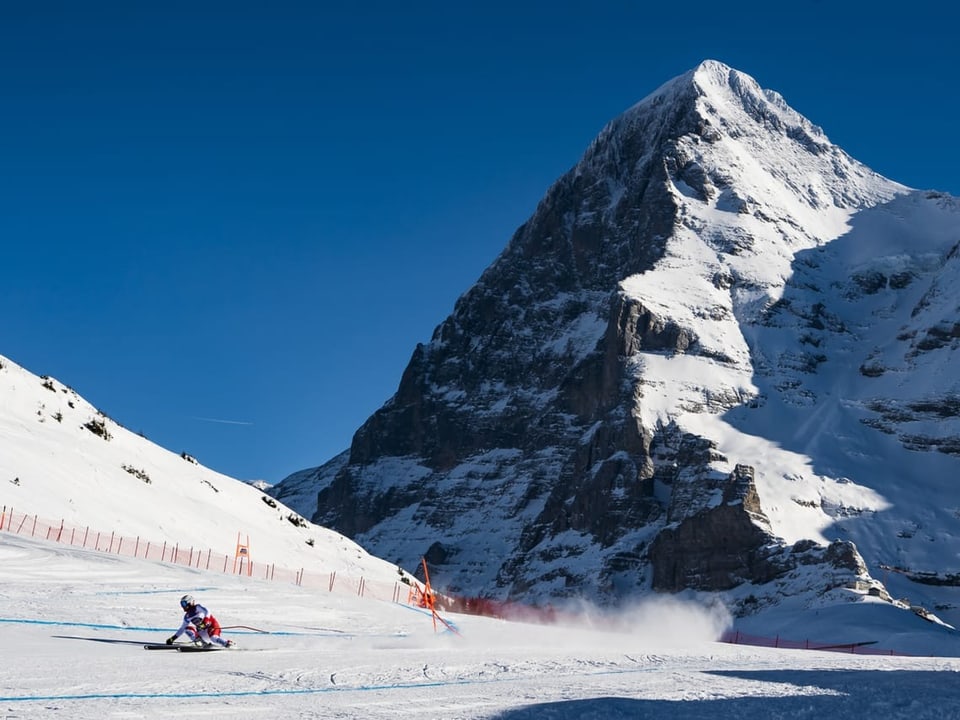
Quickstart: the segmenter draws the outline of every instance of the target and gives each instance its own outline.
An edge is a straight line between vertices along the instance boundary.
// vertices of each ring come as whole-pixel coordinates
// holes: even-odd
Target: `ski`
[[[185,646],[176,644],[154,643],[149,644],[144,644],[143,647],[146,650],[174,650]]]
[[[181,652],[205,652],[226,650],[229,649],[219,646],[213,646],[207,647],[191,645],[182,645],[180,646],[176,646],[176,649]]]

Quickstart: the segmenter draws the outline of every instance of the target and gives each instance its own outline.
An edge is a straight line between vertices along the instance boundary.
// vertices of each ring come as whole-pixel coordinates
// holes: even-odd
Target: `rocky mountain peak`
[[[745,74],[710,60],[659,88],[605,126],[575,166],[552,185],[534,212],[424,345],[416,347],[395,395],[356,431],[349,453],[279,484],[280,498],[303,498],[313,519],[350,535],[382,556],[410,566],[429,551],[438,581],[454,592],[536,600],[586,594],[613,602],[641,591],[689,589],[733,593],[744,584],[768,585],[775,597],[777,583],[800,567],[822,566],[817,592],[872,584],[867,560],[904,555],[902,544],[879,542],[866,523],[848,524],[848,517],[870,518],[889,505],[875,483],[872,440],[905,468],[908,460],[871,425],[870,394],[880,387],[855,370],[907,324],[909,309],[922,306],[942,327],[952,308],[940,303],[949,279],[937,276],[956,241],[956,202],[944,196],[918,193],[876,174],[830,143],[823,132]],[[851,536],[871,547],[869,558],[861,558]],[[848,442],[826,443],[814,430]],[[938,352],[954,342],[946,329]]]

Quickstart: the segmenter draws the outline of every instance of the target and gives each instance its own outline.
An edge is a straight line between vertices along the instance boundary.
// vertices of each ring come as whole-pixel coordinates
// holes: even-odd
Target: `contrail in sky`
[[[201,421],[224,424],[252,426],[255,423],[251,422],[211,418],[202,417],[198,417],[194,416],[193,419]]]

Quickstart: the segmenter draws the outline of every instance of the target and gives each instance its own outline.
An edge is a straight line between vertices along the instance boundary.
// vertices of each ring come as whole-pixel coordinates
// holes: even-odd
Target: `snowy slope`
[[[344,536],[308,522],[290,510],[253,487],[205,468],[193,459],[170,452],[99,414],[95,407],[56,379],[37,376],[0,355],[0,506],[55,522],[121,535],[234,555],[239,533],[253,562],[325,572],[339,571],[350,575],[396,582],[399,568],[372,556]]]
[[[675,720],[767,720],[775,718],[930,720],[955,717],[960,701],[958,658],[788,650],[716,643],[724,618],[678,602],[649,603],[619,615],[597,618],[593,626],[534,626],[466,616],[450,616],[460,634],[434,633],[429,617],[403,606],[229,576],[198,574],[185,568],[86,552],[0,533],[0,625],[4,646],[0,663],[0,713],[18,719],[65,717],[74,719],[187,717],[226,718],[263,717],[383,720],[411,715],[428,720],[628,719],[669,717]],[[178,596],[191,590],[216,614],[239,649],[201,655],[143,651],[140,645],[166,637],[179,620]],[[943,644],[923,632],[926,622],[881,616],[869,635],[852,633],[837,617],[827,640],[880,642],[882,649],[942,654]]]

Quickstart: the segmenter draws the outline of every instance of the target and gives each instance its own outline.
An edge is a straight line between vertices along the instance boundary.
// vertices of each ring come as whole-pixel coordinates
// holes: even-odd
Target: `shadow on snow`
[[[707,682],[701,687],[687,689],[706,696],[725,692],[725,678],[736,679],[741,687],[744,680],[756,682],[752,696],[732,698],[703,697],[677,700],[656,700],[606,697],[534,704],[493,715],[491,720],[640,720],[648,718],[669,718],[673,720],[769,720],[804,717],[843,720],[847,718],[882,717],[886,720],[921,720],[950,717],[960,705],[960,684],[955,671],[766,670],[762,671],[719,671],[706,673],[713,676],[718,687],[712,688]],[[764,688],[764,683],[777,686]]]

